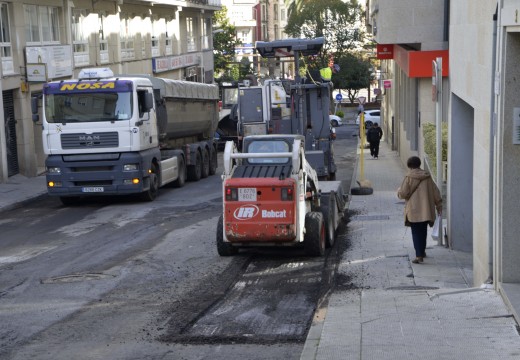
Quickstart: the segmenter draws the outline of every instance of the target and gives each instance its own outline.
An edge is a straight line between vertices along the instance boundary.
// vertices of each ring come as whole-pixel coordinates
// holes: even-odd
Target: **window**
[[[272,153],[286,153],[290,151],[288,143],[283,140],[261,140],[251,142],[248,147],[248,153],[259,153],[263,154]],[[285,164],[289,162],[289,157],[284,157],[278,158],[274,157],[272,158],[249,158],[248,161],[251,164]]]
[[[190,17],[189,17],[187,18],[186,19],[186,23],[187,43],[187,52],[192,52],[197,50],[196,45],[194,34],[194,19]]]
[[[102,16],[98,17],[99,37],[99,63],[104,64],[109,62],[108,43],[108,42],[105,36],[105,30],[104,32],[106,18],[103,14]]]
[[[174,50],[178,50],[175,48],[176,44],[174,41],[174,36],[171,35],[176,33],[175,32],[175,22],[172,20],[170,20],[166,22],[165,44],[165,55],[170,55],[174,54]]]
[[[209,35],[211,31],[211,19],[209,18],[207,18],[203,20],[203,24],[202,43],[201,41],[202,47],[203,49],[207,49],[210,48],[209,40]]]
[[[24,5],[24,10],[26,26],[26,35],[27,43],[35,43],[39,44],[54,43],[59,43],[60,40],[59,35],[59,25],[58,8],[54,7],[31,5]]]
[[[274,4],[274,20],[278,20],[278,4]]]
[[[135,59],[134,40],[134,33],[131,29],[131,23],[130,19],[126,18],[121,18],[120,23],[120,34],[121,56],[121,60]]]
[[[156,57],[160,56],[160,31],[161,25],[160,20],[157,20],[153,18],[151,19],[152,25],[151,47],[151,55],[152,57]]]
[[[88,40],[88,33],[83,29],[86,29],[85,19],[86,17],[86,10],[74,9],[72,13],[72,35],[74,58],[74,62],[75,66],[89,65]]]
[[[2,74],[14,74],[14,68],[12,54],[12,50],[10,34],[10,29],[7,4],[3,3],[0,6],[0,55],[2,62]]]

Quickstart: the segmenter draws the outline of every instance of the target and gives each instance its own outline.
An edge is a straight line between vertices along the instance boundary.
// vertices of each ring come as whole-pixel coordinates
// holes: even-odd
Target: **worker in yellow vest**
[[[326,82],[330,82],[333,74],[339,72],[340,68],[338,64],[334,64],[332,59],[331,61],[330,59],[329,63],[328,67],[327,67],[320,69],[320,74],[322,81]]]

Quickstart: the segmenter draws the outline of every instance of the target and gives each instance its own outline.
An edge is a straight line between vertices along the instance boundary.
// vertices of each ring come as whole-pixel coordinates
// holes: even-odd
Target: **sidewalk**
[[[0,212],[9,210],[21,206],[26,203],[35,199],[36,198],[47,194],[45,174],[36,177],[30,178],[20,175],[15,175],[8,178],[8,182],[0,184]]]
[[[301,356],[301,360],[364,359],[387,360],[402,359],[479,359],[520,359],[520,339],[516,323],[501,297],[492,289],[472,288],[472,254],[449,250],[429,238],[427,246],[427,257],[422,264],[412,264],[410,260],[415,257],[410,230],[404,227],[403,211],[404,201],[397,198],[396,193],[406,171],[396,153],[391,151],[386,143],[381,143],[379,160],[372,160],[368,150],[364,151],[364,177],[372,182],[373,195],[352,196],[349,206],[350,219],[346,235],[351,243],[338,266],[337,283],[325,309],[318,310]],[[359,160],[355,180],[360,178]]]

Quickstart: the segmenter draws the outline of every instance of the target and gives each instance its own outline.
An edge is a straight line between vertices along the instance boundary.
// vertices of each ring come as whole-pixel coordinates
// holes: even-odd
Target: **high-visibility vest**
[[[324,68],[320,69],[320,75],[322,79],[326,81],[330,81],[332,77],[332,69],[329,67]]]

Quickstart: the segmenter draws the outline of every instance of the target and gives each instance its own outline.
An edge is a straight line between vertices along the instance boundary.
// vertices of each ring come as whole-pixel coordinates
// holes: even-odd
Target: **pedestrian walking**
[[[383,135],[382,129],[378,126],[378,123],[373,123],[371,127],[369,129],[367,133],[367,140],[369,143],[371,156],[376,159],[378,158],[379,149],[380,141]]]
[[[404,216],[405,220],[405,226],[411,227],[412,238],[415,250],[416,257],[411,263],[422,263],[426,254],[427,226],[433,227],[436,216],[435,209],[440,216],[442,213],[442,200],[440,192],[428,171],[420,169],[421,163],[420,157],[412,156],[407,161],[407,166],[409,170],[397,192],[398,198],[405,200]]]

